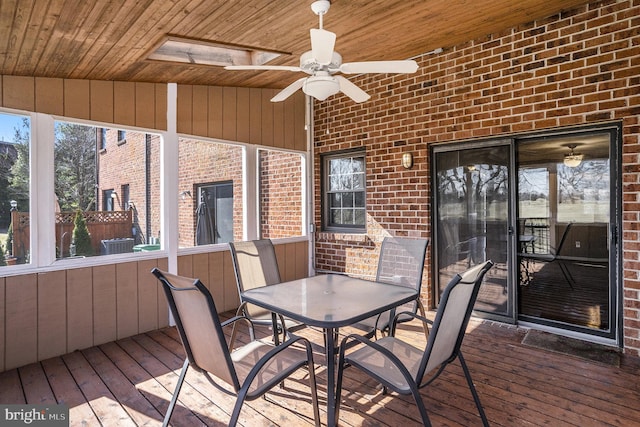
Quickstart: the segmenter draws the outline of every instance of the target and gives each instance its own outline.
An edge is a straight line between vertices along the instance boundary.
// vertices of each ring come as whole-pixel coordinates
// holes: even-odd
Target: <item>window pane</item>
[[[30,263],[29,207],[30,197],[29,189],[30,185],[29,160],[30,134],[30,118],[21,116],[0,113],[0,256],[0,266]]]
[[[349,225],[354,224],[354,218],[353,211],[350,209],[343,209],[342,212],[342,223],[346,225]]]
[[[570,167],[558,163],[558,222],[608,222],[610,205],[610,182],[609,163],[608,159],[584,160],[578,167]]]
[[[332,224],[339,224],[343,223],[341,213],[342,212],[341,209],[331,209],[331,220]]]
[[[353,176],[353,186],[352,188],[356,190],[364,190],[365,186],[365,176],[363,173],[359,173]]]
[[[342,193],[334,193],[330,195],[330,207],[340,207],[342,204]]]
[[[278,238],[303,236],[303,196],[302,155],[293,153],[289,153],[273,150],[259,150],[260,178],[260,234],[262,238]]]
[[[242,239],[242,211],[243,175],[242,158],[243,148],[232,145],[180,137],[179,142],[179,247],[186,248],[201,245],[221,243]]]
[[[325,211],[324,226],[330,229],[334,227],[342,229],[347,228],[363,229],[365,225],[365,195],[366,185],[364,156],[360,153],[356,154],[350,153],[343,156],[336,155],[327,156],[324,161],[326,174],[324,179],[327,187],[324,194]],[[339,214],[332,209],[341,207]]]
[[[354,193],[343,193],[343,206],[346,207],[352,207],[354,206],[353,201],[354,197]]]
[[[355,174],[356,173],[364,173],[365,171],[364,157],[354,157],[351,164],[352,170],[351,172]]]
[[[120,144],[124,132],[116,129],[106,129],[66,122],[55,122],[55,191],[59,207],[56,213],[56,258],[83,257],[139,252],[150,249],[149,242],[156,242],[159,231],[159,136],[132,131],[126,133],[127,145]],[[155,219],[150,213],[155,212]]]

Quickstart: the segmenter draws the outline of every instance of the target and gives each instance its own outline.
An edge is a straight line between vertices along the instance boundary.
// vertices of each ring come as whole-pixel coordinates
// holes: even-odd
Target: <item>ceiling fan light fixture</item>
[[[575,144],[571,144],[570,146],[569,144],[570,152],[570,153],[565,155],[564,158],[564,165],[568,167],[573,168],[578,167],[581,163],[583,159],[583,154],[575,153],[574,150],[577,146]]]
[[[320,101],[324,101],[324,100],[340,91],[340,85],[337,79],[331,76],[313,76],[306,79],[302,88],[304,93]]]

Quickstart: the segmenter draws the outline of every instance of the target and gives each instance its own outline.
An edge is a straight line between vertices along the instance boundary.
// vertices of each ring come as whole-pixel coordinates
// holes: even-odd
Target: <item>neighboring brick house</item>
[[[114,129],[105,129],[97,128],[98,160],[97,170],[98,194],[97,206],[98,210],[123,210],[132,209],[135,235],[121,237],[135,237],[135,243],[145,243],[149,242],[150,235],[159,230],[159,216],[157,222],[148,222],[149,212],[156,210],[159,205],[159,181],[157,169],[159,162],[158,150],[151,147],[159,147],[159,136],[137,132],[125,132]],[[147,176],[157,177],[147,184]],[[151,172],[156,167],[156,173]]]
[[[98,139],[99,151],[98,179],[99,185],[99,195],[98,206],[104,210],[120,210],[133,208],[136,243],[148,243],[151,237],[158,237],[160,228],[160,179],[159,156],[160,139],[157,135],[131,131],[124,133],[115,129],[106,129]],[[196,245],[197,210],[199,202],[199,188],[211,188],[212,185],[230,183],[233,189],[233,240],[241,240],[243,231],[243,188],[242,149],[238,146],[186,138],[179,138],[179,190],[176,196],[179,200],[179,247],[191,247]],[[271,238],[298,236],[302,234],[302,170],[299,155],[269,150],[260,150],[260,216],[262,237]],[[117,195],[111,198],[112,191]]]

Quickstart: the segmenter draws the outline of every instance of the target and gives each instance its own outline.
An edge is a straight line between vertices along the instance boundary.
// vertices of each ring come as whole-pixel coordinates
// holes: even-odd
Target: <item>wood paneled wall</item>
[[[0,324],[0,372],[52,357],[168,326],[169,320],[167,303],[158,281],[149,273],[153,267],[167,269],[167,260],[163,258],[21,275],[9,277],[0,277],[0,320],[5,319]],[[178,256],[178,272],[182,275],[200,278],[210,290],[220,312],[238,308],[239,301],[230,251]],[[308,241],[280,244],[275,246],[281,277],[285,280],[307,277]]]
[[[279,91],[270,89],[178,85],[177,126],[178,132],[187,134],[287,149],[302,151],[306,151],[305,106],[305,98],[302,92],[296,93],[283,102],[274,103],[269,100]]]
[[[150,83],[64,79],[0,75],[0,98],[2,107],[80,119],[162,130],[167,130],[167,85]]]
[[[306,151],[307,143],[305,124],[305,98],[302,92],[297,93],[283,102],[273,103],[269,101],[278,91],[271,89],[178,85],[177,116],[177,128],[179,133],[300,151]],[[20,76],[0,76],[0,106],[13,109],[50,114],[59,116],[159,130],[167,130],[167,85],[150,83],[47,78]]]
[[[166,268],[166,259],[160,259],[53,271],[0,278],[0,313],[4,312],[4,321],[0,333],[0,371],[25,365],[37,361],[163,327],[168,325],[168,312],[165,298],[150,271],[154,267]]]

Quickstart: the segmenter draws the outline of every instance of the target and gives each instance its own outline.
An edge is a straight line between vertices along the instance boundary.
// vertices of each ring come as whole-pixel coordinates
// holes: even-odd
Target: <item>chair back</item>
[[[281,281],[275,251],[271,239],[262,239],[260,240],[233,242],[229,243],[233,260],[238,286],[241,292],[255,288],[280,283]]]
[[[568,223],[562,234],[559,242],[555,251],[554,256],[558,256],[562,255],[562,252],[564,248],[564,245],[567,239],[570,229],[573,224],[574,223]]]
[[[240,389],[239,381],[232,362],[215,304],[210,293],[200,280],[174,275],[155,268],[151,271],[161,282],[186,353],[191,366],[199,371],[206,371],[234,386],[235,391]]]
[[[385,237],[382,243],[379,257],[376,277],[376,281],[385,283],[410,287],[417,290],[420,294],[426,251],[429,241],[428,239],[418,239],[391,237]],[[396,312],[409,311],[416,313],[417,301],[413,301],[396,308]]]
[[[453,361],[458,355],[465,333],[484,275],[493,265],[493,261],[487,261],[471,268],[464,272],[453,277],[445,289],[442,296],[432,328],[430,332],[426,350],[418,374],[418,382],[424,374],[442,365]]]
[[[238,290],[240,295],[245,291],[264,286],[280,283],[281,280],[274,248],[271,239],[263,239],[259,240],[236,242],[229,242],[234,268]],[[246,314],[251,317],[258,317],[270,314],[267,310],[248,304],[245,308]]]

